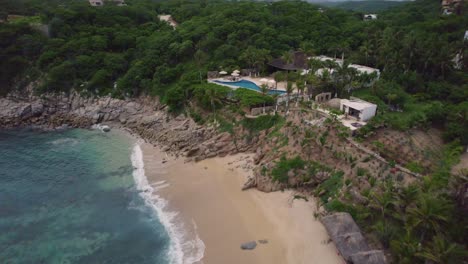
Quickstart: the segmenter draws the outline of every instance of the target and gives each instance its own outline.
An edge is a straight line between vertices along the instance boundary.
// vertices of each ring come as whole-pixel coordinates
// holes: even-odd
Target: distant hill
[[[382,1],[373,0],[369,1],[349,1],[341,2],[335,1],[317,2],[313,2],[324,6],[329,7],[333,7],[342,9],[349,10],[364,12],[378,12],[383,11],[388,9],[406,4],[409,1]]]

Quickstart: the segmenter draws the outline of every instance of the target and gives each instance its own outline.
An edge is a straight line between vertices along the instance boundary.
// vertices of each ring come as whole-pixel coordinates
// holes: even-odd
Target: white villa
[[[356,69],[359,73],[360,74],[370,74],[374,73],[377,75],[377,79],[379,79],[380,75],[380,70],[375,68],[372,68],[367,66],[355,64],[350,64],[349,67],[352,68]],[[324,62],[329,60],[334,62],[341,66],[343,65],[343,60],[338,58],[334,58],[322,55],[318,56],[308,58],[310,59],[315,59]],[[317,75],[321,75],[325,69],[324,67],[323,69],[319,69],[316,73]]]
[[[102,6],[104,5],[103,0],[89,0],[90,5],[93,6]]]
[[[375,116],[377,107],[377,105],[371,103],[360,99],[358,98],[352,97],[348,100],[349,99],[341,99],[340,104],[340,110],[344,111],[345,115],[354,117],[359,121],[366,121],[370,119]]]
[[[171,15],[158,15],[158,17],[161,21],[165,21],[166,22],[175,29],[177,26],[177,22],[173,19]]]
[[[90,5],[93,6],[103,6],[104,4],[104,0],[88,0]],[[124,1],[125,0],[108,0],[108,1],[116,3],[119,6],[124,6],[126,5]]]
[[[363,18],[365,20],[363,21],[376,20],[377,18],[377,14],[365,14]]]

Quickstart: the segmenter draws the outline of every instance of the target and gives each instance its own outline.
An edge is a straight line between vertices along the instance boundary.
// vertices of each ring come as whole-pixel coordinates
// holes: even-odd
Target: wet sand
[[[245,166],[252,157],[244,154],[206,160],[196,163],[185,163],[183,158],[178,159],[167,155],[149,144],[141,145],[144,154],[145,172],[149,182],[159,188],[156,193],[167,200],[169,210],[179,212],[176,221],[184,227],[188,240],[198,235],[206,247],[201,263],[209,264],[250,263],[260,264],[265,263],[298,263],[337,264],[345,263],[339,255],[333,243],[329,243],[329,238],[322,224],[314,218],[315,206],[314,201],[293,200],[293,191],[263,193],[256,190],[241,191],[241,187],[250,172]],[[250,241],[257,241],[257,247],[253,250],[240,250],[240,244]],[[265,239],[267,243],[258,242]]]

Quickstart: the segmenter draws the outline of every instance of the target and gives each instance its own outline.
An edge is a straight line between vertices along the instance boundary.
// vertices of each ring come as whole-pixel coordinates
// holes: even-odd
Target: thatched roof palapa
[[[373,251],[362,252],[355,254],[351,256],[351,262],[356,264],[360,263],[373,264],[379,264],[384,263],[386,262],[385,257],[382,251],[380,250],[371,250]]]
[[[321,220],[327,230],[327,231],[332,238],[338,236],[343,235],[347,233],[353,233],[360,232],[360,229],[354,221],[350,214],[346,213],[337,213],[323,217]]]
[[[371,250],[364,237],[363,237],[359,228],[354,221],[350,214],[346,213],[337,213],[323,217],[321,220],[340,253],[347,262],[355,264],[382,264],[386,263],[385,257],[382,251],[378,250]]]

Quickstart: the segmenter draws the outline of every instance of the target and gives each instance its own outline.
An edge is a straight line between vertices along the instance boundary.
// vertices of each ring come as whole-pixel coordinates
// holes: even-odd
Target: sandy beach
[[[270,193],[263,193],[256,190],[241,191],[241,186],[250,172],[247,161],[252,158],[245,154],[205,160],[197,163],[185,163],[183,159],[169,156],[149,144],[141,144],[146,175],[150,184],[157,189],[157,193],[168,202],[167,208],[173,212],[178,212],[175,222],[183,225],[186,240],[194,240],[198,236],[203,242],[205,249],[203,258],[198,263],[211,264],[228,263],[292,263],[343,264],[343,259],[338,255],[335,245],[329,242],[329,238],[322,224],[314,218],[315,201],[293,200],[293,191]],[[240,250],[240,244],[250,241],[257,241],[257,247],[253,250]],[[194,245],[185,245],[187,249]]]

